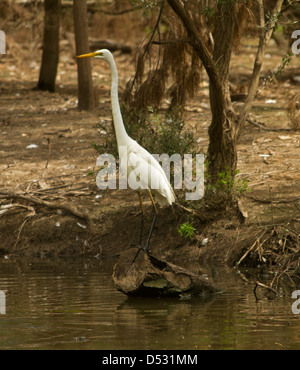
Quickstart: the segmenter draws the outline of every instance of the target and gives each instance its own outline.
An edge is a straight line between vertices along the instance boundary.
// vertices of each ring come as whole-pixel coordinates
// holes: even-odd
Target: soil
[[[0,100],[0,252],[6,259],[22,256],[46,259],[60,257],[69,258],[88,257],[102,259],[118,256],[122,251],[138,241],[140,222],[138,196],[132,190],[116,190],[102,191],[97,188],[95,180],[97,173],[96,163],[97,153],[92,144],[104,141],[104,133],[99,133],[97,122],[111,125],[110,88],[110,76],[108,68],[104,62],[93,60],[93,79],[97,87],[98,107],[92,112],[78,112],[77,107],[77,71],[71,47],[65,42],[62,48],[57,79],[57,90],[54,94],[34,90],[38,79],[40,52],[30,58],[30,50],[25,50],[22,62],[18,59],[18,54],[9,52],[0,58]],[[192,216],[176,206],[172,208],[160,208],[151,243],[152,254],[169,261],[184,263],[190,261],[213,264],[227,264],[232,266],[238,263],[250,265],[277,266],[284,261],[285,267],[297,269],[299,263],[300,205],[300,132],[291,128],[287,113],[288,102],[299,89],[299,82],[291,77],[296,75],[299,60],[296,56],[284,72],[280,81],[272,81],[258,96],[251,112],[251,118],[261,123],[261,128],[248,122],[241,135],[238,146],[238,179],[247,178],[249,191],[239,197],[239,208],[229,208],[222,212],[207,212],[203,209],[198,215]],[[183,117],[205,152],[208,144],[208,130],[210,115],[207,81],[204,77],[199,92],[188,104]],[[255,44],[252,39],[244,39],[240,50],[234,55],[232,65],[232,83],[240,93],[250,76],[255,54]],[[120,94],[134,71],[134,56],[116,52],[115,56],[120,76]],[[273,42],[267,52],[262,76],[267,76],[281,61],[285,51],[279,50]],[[196,229],[196,234],[190,241],[178,233],[179,224],[190,221]],[[144,196],[147,218],[146,227],[150,227],[152,216],[151,200]],[[74,215],[71,209],[81,211],[87,217],[81,218]],[[238,102],[234,104],[237,111],[242,103]],[[19,198],[20,193],[32,199]],[[42,200],[45,204],[37,204],[36,199]],[[55,205],[49,208],[45,201]]]

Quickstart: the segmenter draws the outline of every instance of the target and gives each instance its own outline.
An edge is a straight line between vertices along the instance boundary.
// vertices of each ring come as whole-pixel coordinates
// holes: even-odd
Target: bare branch
[[[150,46],[153,42],[153,41],[155,34],[159,27],[160,19],[161,21],[164,6],[165,0],[162,0],[160,9],[156,23],[151,33],[150,38],[146,45],[144,47],[142,58],[142,60],[145,56]],[[132,80],[129,92],[131,92],[137,79],[137,72]]]
[[[223,92],[217,69],[214,62],[213,58],[209,50],[204,43],[200,34],[198,30],[193,21],[182,5],[181,0],[167,0],[170,6],[178,17],[180,18],[184,25],[189,37],[189,42],[200,58],[212,84],[215,88],[216,97],[221,109],[225,108],[225,101]]]
[[[257,0],[259,7],[259,44],[254,64],[252,76],[250,84],[249,91],[247,98],[242,111],[239,117],[237,127],[237,131],[240,131],[244,124],[246,120],[250,110],[258,88],[263,59],[265,53],[266,47],[270,39],[275,26],[278,20],[281,8],[284,0],[277,0],[277,1],[267,23],[265,23],[265,16],[264,9],[263,0]]]
[[[6,197],[4,198],[20,199],[24,200],[28,202],[47,207],[53,209],[61,209],[67,212],[72,214],[77,217],[88,220],[89,219],[88,214],[81,212],[80,211],[69,204],[64,204],[54,203],[43,200],[40,199],[33,196],[25,195],[19,193],[15,193],[10,191],[0,190],[0,195],[4,195]]]

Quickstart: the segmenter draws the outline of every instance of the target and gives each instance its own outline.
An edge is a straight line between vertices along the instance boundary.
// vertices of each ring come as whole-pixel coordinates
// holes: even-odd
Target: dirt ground
[[[100,61],[93,61],[93,77],[98,97],[98,107],[92,112],[78,112],[77,107],[77,71],[71,48],[64,42],[60,59],[56,93],[48,93],[34,90],[39,72],[40,52],[31,60],[27,52],[21,64],[16,54],[0,55],[0,248],[1,255],[8,259],[17,256],[36,257],[45,259],[58,257],[77,258],[82,256],[100,259],[114,257],[138,240],[140,223],[138,196],[131,190],[100,191],[95,184],[97,152],[92,143],[103,141],[103,134],[99,133],[97,123],[111,124],[110,91],[110,75],[107,65]],[[247,214],[246,219],[241,219],[239,212],[229,210],[213,216],[205,214],[205,210],[200,218],[183,213],[179,207],[160,209],[151,244],[152,253],[170,261],[197,261],[203,263],[241,264],[271,266],[283,264],[286,271],[298,268],[299,259],[300,209],[300,131],[291,130],[286,108],[291,97],[299,91],[300,84],[292,71],[299,71],[299,57],[295,57],[278,82],[273,82],[264,89],[256,100],[250,117],[260,123],[261,127],[248,123],[242,133],[238,147],[238,178],[247,178],[250,190],[240,197],[240,206]],[[200,146],[205,150],[208,144],[208,130],[210,115],[207,80],[204,78],[197,95],[186,107],[184,118],[194,133]],[[255,47],[252,40],[245,39],[232,64],[232,83],[241,90],[249,77],[255,54]],[[116,53],[115,57],[120,76],[120,94],[134,71],[133,55]],[[262,75],[266,76],[280,64],[284,51],[280,51],[274,43],[269,46]],[[196,236],[189,241],[178,233],[178,226],[188,219],[196,228]],[[150,227],[152,213],[150,201],[145,197],[148,227]],[[234,103],[237,110],[242,103]]]

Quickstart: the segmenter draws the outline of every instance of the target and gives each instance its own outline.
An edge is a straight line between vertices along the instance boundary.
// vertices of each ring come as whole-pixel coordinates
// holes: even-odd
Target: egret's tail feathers
[[[158,192],[153,192],[159,205],[164,206],[168,206],[175,202],[175,195],[172,190],[172,193],[168,192],[168,193],[164,195]]]

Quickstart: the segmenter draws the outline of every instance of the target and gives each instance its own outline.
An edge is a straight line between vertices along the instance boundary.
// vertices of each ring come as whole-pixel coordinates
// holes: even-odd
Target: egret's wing
[[[149,175],[151,172],[151,164],[145,157],[133,152],[128,153],[127,166],[127,172],[128,182],[129,186],[133,189],[146,189],[151,188],[151,175]]]
[[[163,205],[168,204],[172,204],[175,200],[175,194],[162,168],[156,159],[147,151],[135,142],[129,149],[128,154],[127,172],[129,186],[134,189],[145,189],[149,188],[157,197],[158,202]]]

